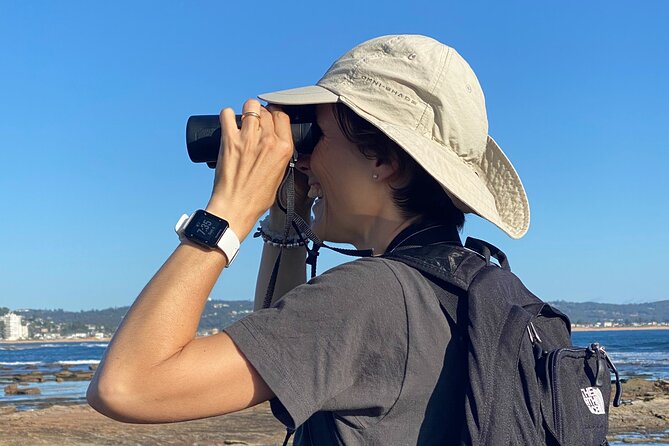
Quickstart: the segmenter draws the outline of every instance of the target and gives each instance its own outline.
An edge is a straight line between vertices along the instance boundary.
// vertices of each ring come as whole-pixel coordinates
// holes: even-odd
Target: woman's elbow
[[[108,417],[118,421],[132,423],[139,423],[146,422],[139,418],[133,409],[136,405],[132,393],[127,391],[125,387],[108,379],[102,379],[96,375],[89,385],[86,394],[86,398],[89,405],[98,412]]]

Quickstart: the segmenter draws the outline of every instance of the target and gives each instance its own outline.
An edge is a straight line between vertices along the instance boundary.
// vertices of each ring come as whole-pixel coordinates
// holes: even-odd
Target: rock
[[[5,395],[30,395],[41,394],[41,390],[39,388],[29,387],[20,387],[16,384],[11,384],[4,387],[4,391]]]
[[[669,380],[661,379],[662,380],[657,380],[655,383],[656,388],[666,395],[669,394]]]
[[[44,378],[41,372],[37,371],[34,371],[28,374],[18,374],[13,376],[13,380],[20,382],[44,382]]]
[[[38,388],[32,387],[28,387],[30,388],[19,389],[19,394],[26,395],[36,395],[41,394],[41,390]]]
[[[93,375],[93,371],[82,371],[74,372],[67,370],[61,370],[55,374],[55,379],[57,382],[70,381],[84,381],[91,380]]]
[[[659,390],[655,387],[655,382],[639,378],[632,378],[623,384],[623,394],[624,398],[633,400],[642,398],[648,396],[653,395]]]
[[[13,413],[14,412],[16,412],[16,408],[14,406],[10,406],[0,405],[0,416]]]
[[[97,370],[99,364],[91,364],[88,366],[89,370],[93,371]]]

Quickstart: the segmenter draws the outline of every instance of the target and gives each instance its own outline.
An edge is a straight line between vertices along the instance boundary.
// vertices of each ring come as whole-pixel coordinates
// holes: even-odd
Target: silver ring
[[[251,116],[252,117],[258,118],[260,121],[260,114],[256,112],[252,111],[248,111],[250,112],[246,112],[242,113],[241,118],[242,121],[247,117]]]

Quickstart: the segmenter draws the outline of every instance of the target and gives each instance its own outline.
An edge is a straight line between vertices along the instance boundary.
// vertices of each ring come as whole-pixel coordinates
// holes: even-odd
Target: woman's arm
[[[306,282],[306,248],[302,247],[284,249],[283,252],[272,299],[272,303],[297,286]],[[254,306],[255,310],[261,309],[266,295],[267,289],[276,260],[281,248],[264,243],[256,285]],[[285,214],[275,205],[270,209],[269,218],[269,227],[275,233],[283,233],[285,222]],[[301,193],[301,187],[296,186],[296,198],[301,201],[297,212],[305,221],[309,222],[311,199],[306,198],[306,193]],[[300,199],[301,195],[305,196],[304,200]]]
[[[206,299],[227,261],[224,254],[216,250],[208,251],[187,243],[182,243],[142,291],[115,334],[90,385],[87,395],[90,404],[101,413],[122,421],[137,422],[164,422],[194,419],[236,411],[274,397],[272,392],[226,334],[195,339],[196,331]],[[270,113],[254,100],[245,102],[244,110],[259,113],[260,119],[249,115],[238,130],[232,109],[222,110],[221,117],[225,143],[220,151],[213,192],[206,210],[227,220],[235,234],[243,241],[257,220],[272,204],[284,170],[292,153],[292,139],[288,116],[279,112]]]
[[[198,324],[207,297],[227,260],[221,251],[207,251],[184,242],[179,246],[144,289],[125,317],[108,348],[88,391],[88,402],[98,411],[117,420],[131,422],[165,422],[201,418],[236,411],[272,398],[273,394],[225,333],[203,338],[195,338]]]

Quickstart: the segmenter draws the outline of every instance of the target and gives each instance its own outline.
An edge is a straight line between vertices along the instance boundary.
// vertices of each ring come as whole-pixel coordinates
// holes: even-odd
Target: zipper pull
[[[604,382],[604,372],[606,365],[603,357],[601,351],[602,351],[601,347],[599,343],[593,343],[590,345],[590,349],[596,357],[596,361],[595,386],[599,387],[603,386]]]
[[[533,347],[533,351],[535,358],[538,361],[548,353],[543,349],[542,344],[542,340],[539,335],[535,327],[532,322],[529,322],[527,326],[527,330],[529,337]]]

